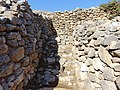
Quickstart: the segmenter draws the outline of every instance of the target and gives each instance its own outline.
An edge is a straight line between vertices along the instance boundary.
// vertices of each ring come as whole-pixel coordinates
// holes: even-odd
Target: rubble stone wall
[[[26,1],[10,0],[1,0],[0,3],[0,90],[22,90],[22,87],[26,85],[27,85],[28,81],[32,79],[34,77],[41,59],[44,51],[43,49],[43,45],[48,41],[48,37],[50,36],[54,36],[55,31],[52,31],[51,26],[52,28],[52,23],[46,18],[41,17],[43,16],[38,16],[34,14],[30,8],[30,7]],[[48,32],[44,33],[46,29],[46,31]]]
[[[71,64],[76,67],[73,72],[75,72],[75,74],[73,77],[77,79],[76,80],[78,83],[78,90],[119,90],[120,88],[120,65],[120,59],[119,54],[120,48],[120,37],[119,39],[120,31],[120,18],[117,17],[112,20],[97,20],[93,21],[93,20],[85,22],[78,26],[77,27],[73,34],[74,38],[74,40],[72,50],[73,54],[72,54],[75,61],[71,61],[75,64]],[[77,73],[78,72],[80,73]],[[82,86],[79,86],[80,85]]]
[[[62,33],[70,35],[72,35],[72,33],[77,25],[79,25],[81,22],[82,21],[94,20],[99,19],[105,19],[109,18],[107,16],[107,14],[106,14],[97,7],[93,7],[95,8],[83,9],[79,9],[79,8],[74,10],[61,12],[48,12],[36,10],[33,11],[34,13],[48,17],[52,20],[53,24],[53,26],[58,33]],[[65,32],[62,32],[63,31]]]
[[[58,55],[60,56],[60,60],[59,61],[60,65],[59,82],[58,87],[62,88],[66,88],[72,90],[119,90],[120,88],[120,73],[119,69],[120,69],[119,46],[120,41],[119,37],[120,33],[120,18],[118,17],[113,18],[115,19],[109,20],[107,18],[107,14],[106,14],[97,8],[94,8],[90,9],[86,9],[80,10],[82,9],[77,9],[72,11],[58,12],[52,13],[50,12],[34,11],[36,13],[47,17],[51,19],[54,27],[57,33],[57,37],[56,38],[58,46]]]

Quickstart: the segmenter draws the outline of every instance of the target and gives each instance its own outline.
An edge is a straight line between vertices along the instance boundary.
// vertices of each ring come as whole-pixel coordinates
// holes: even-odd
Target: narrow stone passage
[[[60,67],[59,61],[60,57],[59,58],[57,50],[58,48],[57,41],[55,40],[55,36],[52,36],[48,37],[47,43],[46,41],[43,45],[44,46],[43,49],[44,50],[42,54],[43,54],[42,59],[39,63],[39,68],[38,66],[37,71],[35,77],[29,82],[30,84],[29,83],[28,88],[31,88],[31,90],[38,89],[41,87],[53,87],[57,86],[58,82],[58,78]],[[28,90],[27,88],[26,90]]]
[[[107,18],[107,14],[98,8],[82,9],[78,9],[71,11],[60,12],[56,12],[32,11],[27,1],[9,0],[2,0],[0,3],[0,63],[0,90],[120,90],[120,15],[110,20]]]

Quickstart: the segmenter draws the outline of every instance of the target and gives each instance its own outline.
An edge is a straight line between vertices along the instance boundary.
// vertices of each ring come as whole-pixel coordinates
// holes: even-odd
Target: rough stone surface
[[[7,53],[8,49],[8,46],[5,44],[0,44],[0,55]]]
[[[104,78],[109,81],[113,81],[114,83],[115,79],[114,73],[113,69],[111,69],[107,67],[103,70],[103,72]]]
[[[107,36],[103,42],[103,45],[110,45],[111,42],[114,41],[118,42],[118,38],[117,37],[113,35],[114,36],[111,35],[109,36]]]
[[[84,90],[90,90],[88,89],[93,90],[91,83],[92,82],[88,79],[85,79],[84,82],[85,87],[84,85]]]
[[[30,64],[29,63],[30,60],[28,56],[25,56],[24,58],[19,61],[22,63],[22,66],[26,66]]]
[[[3,88],[1,84],[0,86],[0,90],[3,90]]]
[[[0,56],[0,65],[2,65],[9,62],[10,61],[10,57],[7,55],[4,55]]]
[[[95,52],[94,48],[90,48],[89,52],[88,53],[88,57],[94,57],[95,56]]]
[[[108,65],[111,65],[112,63],[111,58],[112,60],[112,57],[105,48],[101,46],[99,49],[99,56],[102,61]]]
[[[8,82],[10,82],[14,80],[15,78],[15,76],[14,75],[10,75],[7,79]]]
[[[11,62],[9,65],[5,65],[0,68],[0,75],[1,79],[3,77],[5,77],[13,73],[13,64]]]
[[[1,38],[0,36],[0,43],[3,44],[1,43],[6,43],[6,39],[3,35]]]
[[[116,81],[118,89],[120,89],[120,77],[116,78]]]
[[[117,51],[113,51],[113,55],[116,56],[120,57],[120,50],[115,50]]]
[[[116,57],[113,57],[112,60],[113,63],[120,63],[120,58]]]
[[[9,89],[8,84],[4,82],[5,83],[2,83],[3,90],[8,90]]]
[[[103,64],[102,62],[101,62],[99,58],[94,58],[92,62],[93,66],[95,70],[99,70],[103,71],[103,67],[104,69]]]
[[[45,73],[45,78],[46,82],[53,82],[51,83],[55,82],[55,76],[54,75],[46,74]]]
[[[118,65],[114,67],[114,70],[119,72],[120,70],[120,65]]]
[[[14,82],[17,86],[23,79],[23,73],[19,74],[21,75],[18,75],[14,81]]]
[[[25,48],[21,47],[17,49],[12,51],[10,54],[10,57],[13,62],[17,62],[23,58],[24,56],[24,49]]]
[[[100,81],[101,86],[103,90],[117,90],[117,87],[116,87],[114,82],[107,81],[103,80],[104,81]]]
[[[50,90],[55,88],[48,88],[51,87],[56,87],[55,90],[119,90],[119,83],[120,69],[119,67],[120,63],[119,61],[120,55],[119,49],[120,51],[120,20],[119,16],[111,20],[107,19],[108,15],[97,7],[86,9],[77,9],[69,11],[61,12],[48,12],[42,11],[36,10],[38,11],[31,10],[30,6],[26,0],[0,0],[0,59],[0,89],[7,90]]]

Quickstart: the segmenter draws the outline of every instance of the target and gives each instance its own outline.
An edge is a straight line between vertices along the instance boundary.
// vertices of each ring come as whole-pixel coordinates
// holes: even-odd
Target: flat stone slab
[[[112,64],[112,60],[111,62],[112,58],[112,57],[109,53],[105,48],[101,46],[99,49],[98,53],[101,60],[109,66]]]

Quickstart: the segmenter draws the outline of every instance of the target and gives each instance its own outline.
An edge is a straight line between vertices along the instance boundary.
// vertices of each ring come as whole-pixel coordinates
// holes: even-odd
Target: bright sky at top
[[[98,6],[101,4],[106,3],[112,0],[27,0],[31,6],[32,9],[34,10],[38,10],[53,11],[51,12],[55,11],[59,11],[72,10],[76,8],[88,8]]]

